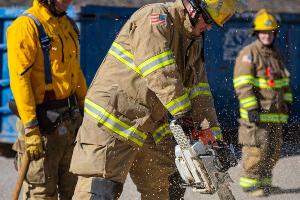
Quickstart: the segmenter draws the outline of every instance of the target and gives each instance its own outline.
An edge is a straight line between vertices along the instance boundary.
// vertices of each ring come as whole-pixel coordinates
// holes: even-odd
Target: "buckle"
[[[48,50],[50,49],[51,45],[51,41],[49,37],[47,36],[44,37],[40,39],[42,48]]]
[[[68,107],[69,109],[77,106],[78,104],[77,99],[75,95],[72,95],[68,97],[67,100]]]

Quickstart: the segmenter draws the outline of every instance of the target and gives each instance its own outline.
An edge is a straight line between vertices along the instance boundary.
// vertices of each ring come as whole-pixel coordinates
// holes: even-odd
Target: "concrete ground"
[[[300,144],[296,142],[290,142],[285,144],[282,153],[282,157],[276,166],[274,172],[274,178],[273,180],[274,184],[282,188],[283,189],[281,193],[272,195],[268,197],[259,199],[264,200],[300,200]],[[0,200],[6,200],[11,199],[11,194],[13,190],[17,175],[17,173],[14,169],[13,158],[2,157],[0,159]],[[239,164],[237,167],[230,169],[229,173],[234,181],[235,181],[232,185],[232,190],[237,200],[255,200],[254,198],[250,198],[245,195],[238,186],[238,182],[240,166]],[[135,186],[132,182],[129,177],[124,187],[124,191],[120,199],[121,200],[140,200],[140,195],[137,191]],[[185,200],[216,200],[218,199],[217,195],[202,195],[191,192],[193,191],[188,190],[185,195]]]

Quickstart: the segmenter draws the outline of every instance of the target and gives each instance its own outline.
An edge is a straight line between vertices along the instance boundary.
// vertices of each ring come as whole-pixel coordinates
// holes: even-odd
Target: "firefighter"
[[[121,194],[126,177],[129,173],[143,200],[164,199],[169,199],[169,184],[168,177],[175,172],[174,153],[175,141],[171,139],[171,133],[167,119],[168,113],[175,119],[181,119],[187,122],[191,120],[200,121],[203,102],[199,101],[202,93],[210,91],[208,85],[201,82],[205,74],[201,57],[200,46],[201,33],[211,27],[212,22],[220,26],[235,13],[236,0],[216,1],[207,0],[199,1],[177,0],[173,2],[147,5],[135,12],[124,26],[113,43],[97,72],[86,96],[83,122],[79,130],[72,158],[70,170],[79,176],[73,199],[91,199],[108,200],[117,199]]]
[[[234,71],[234,87],[240,103],[240,115],[239,142],[243,145],[242,152],[242,166],[240,178],[240,185],[245,192],[252,196],[265,196],[270,194],[271,190],[276,187],[272,187],[272,171],[279,158],[282,141],[282,127],[285,122],[287,124],[289,108],[292,101],[292,94],[289,88],[289,73],[285,67],[281,56],[274,44],[279,26],[275,18],[267,10],[263,9],[257,13],[253,23],[253,34],[256,38],[255,41],[241,50],[236,60]]]
[[[17,141],[13,147],[18,153],[18,166],[22,165],[22,156],[25,152],[31,161],[29,167],[23,189],[24,193],[23,199],[59,199],[71,199],[77,180],[77,176],[69,172],[70,163],[77,131],[82,121],[80,109],[83,109],[84,99],[87,89],[86,82],[79,63],[79,35],[75,23],[65,14],[71,0],[34,0],[32,7],[27,10],[10,25],[7,32],[8,61],[10,76],[10,84],[20,119],[17,123],[17,128],[20,133]]]

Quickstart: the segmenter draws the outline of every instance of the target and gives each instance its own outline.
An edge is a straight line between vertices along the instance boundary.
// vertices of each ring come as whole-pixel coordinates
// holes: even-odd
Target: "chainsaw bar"
[[[185,158],[185,161],[190,164],[192,160],[193,166],[197,169],[196,171],[190,168],[192,174],[197,175],[195,176],[200,178],[194,180],[197,184],[191,185],[194,191],[202,193],[211,194],[217,192],[218,196],[219,196],[220,200],[235,200],[235,199],[229,187],[229,183],[231,179],[228,173],[226,173],[211,171],[209,172],[206,170],[212,166],[208,164],[205,165],[204,161],[212,163],[209,159],[204,156],[203,159],[199,156],[195,159],[191,159]],[[191,150],[191,141],[189,137],[185,133],[180,125],[176,124],[173,120],[170,124],[170,128],[176,141],[180,148],[184,152]],[[196,186],[202,185],[203,186],[200,188]],[[199,182],[203,182],[200,185]]]

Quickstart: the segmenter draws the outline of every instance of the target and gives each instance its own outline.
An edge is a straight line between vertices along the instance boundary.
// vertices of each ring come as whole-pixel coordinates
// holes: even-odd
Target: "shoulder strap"
[[[67,18],[71,24],[78,37],[78,41],[80,41],[80,31],[75,21],[67,15],[66,16]]]
[[[51,45],[51,41],[49,37],[46,33],[42,25],[38,19],[33,15],[28,13],[23,13],[22,16],[27,16],[31,18],[34,22],[35,23],[39,33],[39,40],[41,44],[42,49],[44,58],[44,64],[45,78],[45,82],[46,84],[50,84],[52,83],[51,68],[50,60],[49,51]]]

